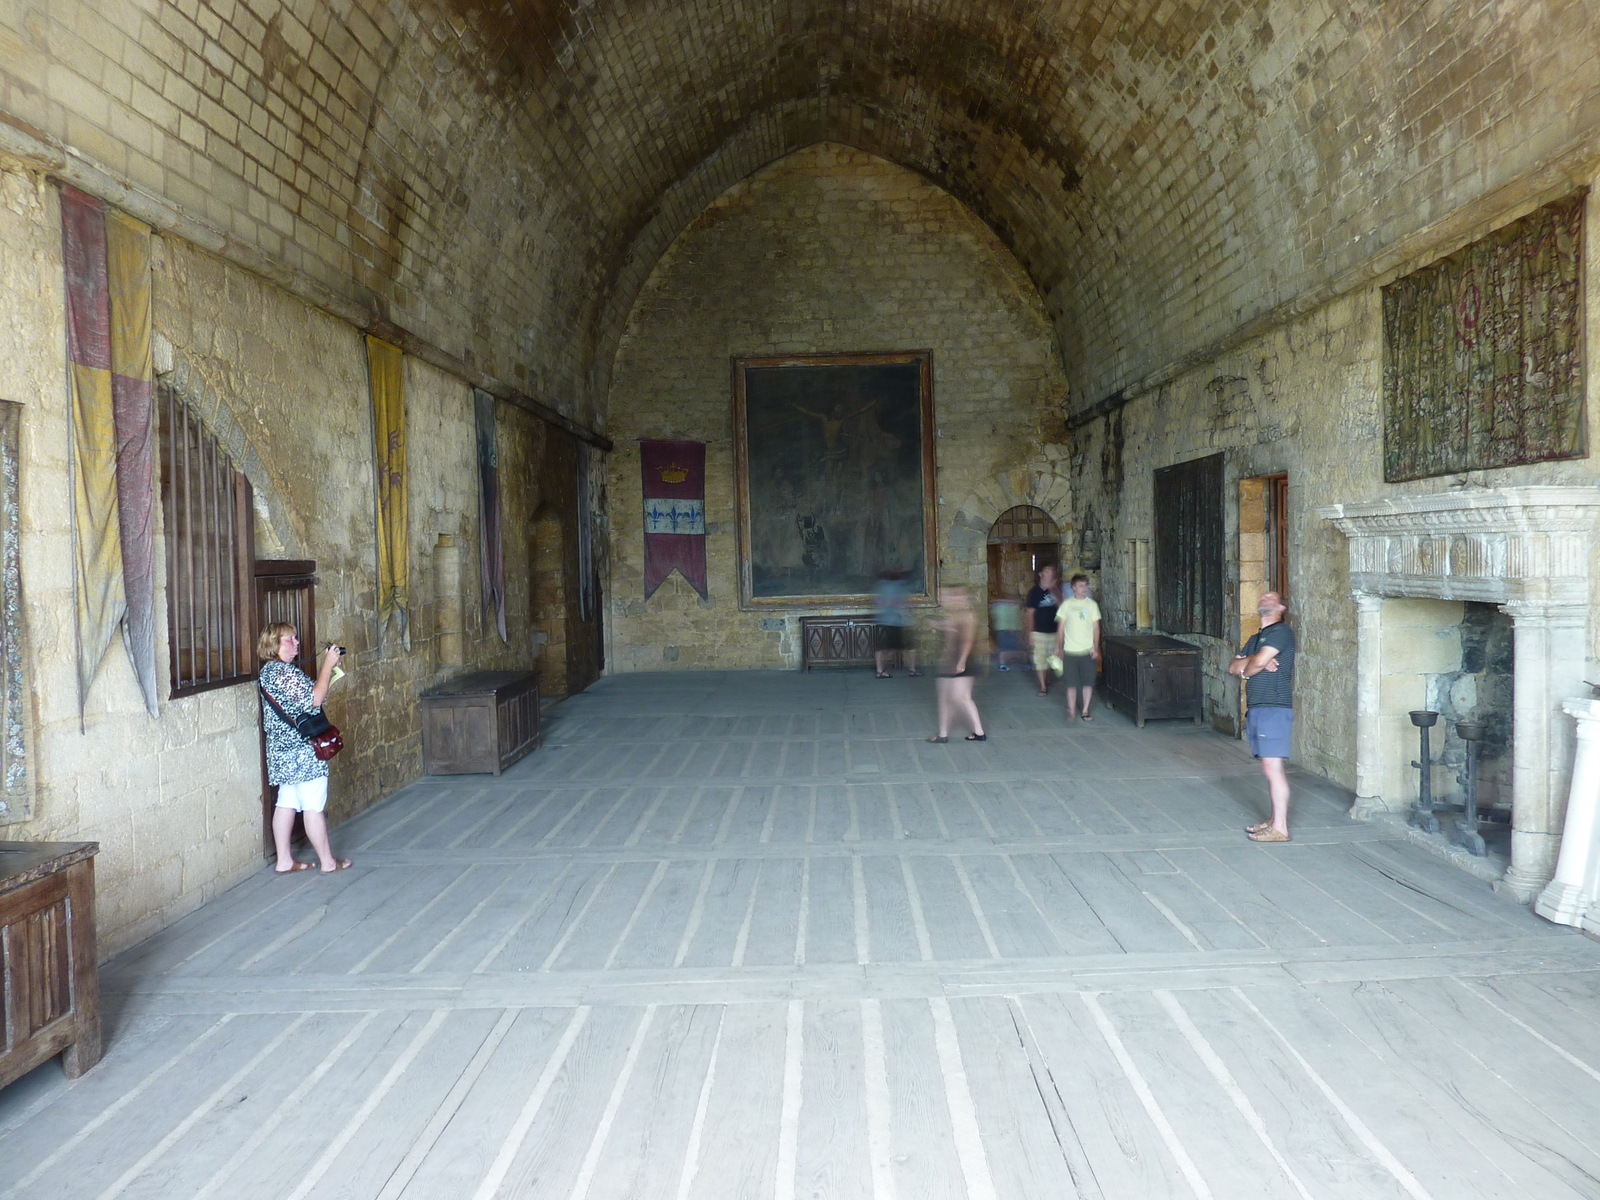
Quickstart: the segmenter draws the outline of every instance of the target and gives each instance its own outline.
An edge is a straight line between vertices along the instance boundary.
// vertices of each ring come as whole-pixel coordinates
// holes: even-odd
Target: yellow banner
[[[406,429],[402,350],[371,335],[366,338],[373,419],[377,491],[378,619],[380,640],[392,617],[397,619],[404,644],[409,650],[409,576]]]
[[[117,507],[116,440],[113,416],[111,371],[75,362],[71,365],[74,498],[74,525],[77,579],[77,619],[80,650],[78,663],[80,712],[101,662],[125,611],[120,530]]]

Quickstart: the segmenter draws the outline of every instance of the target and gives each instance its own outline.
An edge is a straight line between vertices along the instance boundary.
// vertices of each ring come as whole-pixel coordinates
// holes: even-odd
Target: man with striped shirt
[[[1268,784],[1272,810],[1271,818],[1247,829],[1252,840],[1264,842],[1288,842],[1287,813],[1290,791],[1285,765],[1290,752],[1293,721],[1292,698],[1296,642],[1294,632],[1283,620],[1286,607],[1278,592],[1263,592],[1257,604],[1261,627],[1231,661],[1229,672],[1245,680],[1247,708],[1247,735],[1252,753],[1259,759]]]

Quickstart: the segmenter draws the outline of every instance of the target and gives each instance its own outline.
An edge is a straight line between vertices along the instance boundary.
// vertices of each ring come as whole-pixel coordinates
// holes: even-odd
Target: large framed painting
[[[741,607],[760,608],[865,605],[882,570],[904,570],[915,600],[928,600],[936,587],[935,466],[931,351],[917,351],[734,358],[733,383]]]

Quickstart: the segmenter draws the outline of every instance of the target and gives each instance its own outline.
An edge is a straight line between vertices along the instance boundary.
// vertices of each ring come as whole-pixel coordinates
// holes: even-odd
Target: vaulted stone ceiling
[[[602,421],[610,358],[636,292],[671,239],[719,192],[774,158],[821,139],[850,143],[927,174],[982,216],[1013,249],[1047,300],[1077,404],[1086,404],[1255,316],[1336,278],[1382,246],[1562,149],[1593,123],[1600,16],[1583,0],[1402,3],[1308,0],[406,0],[144,0],[142,13],[106,7],[76,22],[23,22],[15,31],[57,60],[99,22],[124,30],[124,68],[160,95],[136,114],[171,132],[145,163],[130,149],[126,172],[294,267],[584,421]],[[12,85],[6,108],[65,139],[72,130],[50,83],[42,101]]]

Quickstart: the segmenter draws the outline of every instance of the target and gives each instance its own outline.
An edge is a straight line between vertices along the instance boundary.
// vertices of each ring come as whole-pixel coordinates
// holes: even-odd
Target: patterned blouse
[[[263,696],[261,702],[266,742],[266,753],[269,784],[280,785],[306,782],[329,775],[328,763],[317,758],[309,742],[281,717]],[[275,659],[264,663],[259,671],[259,682],[291,719],[316,707],[313,703],[315,684],[298,666]]]

